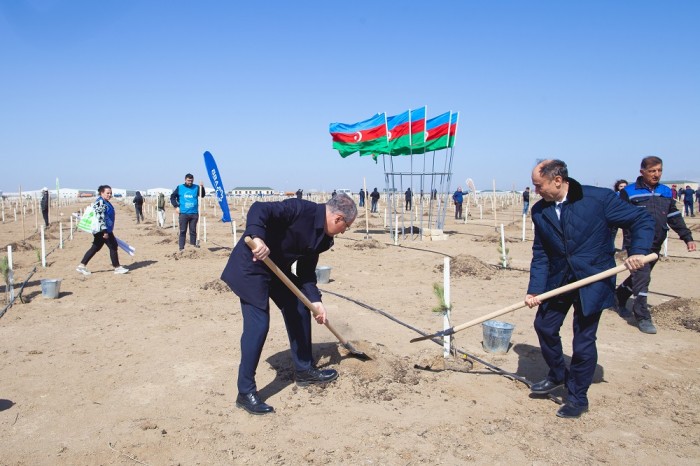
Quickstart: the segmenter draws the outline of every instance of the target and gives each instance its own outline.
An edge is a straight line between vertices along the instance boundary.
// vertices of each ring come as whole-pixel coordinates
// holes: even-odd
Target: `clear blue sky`
[[[461,112],[453,170],[452,189],[469,177],[482,189],[489,189],[494,178],[500,190],[525,187],[536,158],[555,157],[567,161],[572,176],[585,183],[611,186],[616,178],[635,179],[642,156],[653,154],[664,158],[664,178],[700,180],[700,1],[445,1],[269,2],[106,0],[4,0],[0,4],[0,190],[8,192],[52,186],[58,176],[62,187],[93,188],[104,183],[123,188],[175,187],[189,171],[198,179],[207,179],[201,154],[207,149],[216,157],[226,189],[239,185],[266,185],[280,190],[350,188],[358,191],[365,176],[369,187],[384,187],[383,165],[355,155],[343,160],[332,148],[327,126],[332,122],[354,123],[382,111],[390,115],[427,104],[428,118],[449,110]]]

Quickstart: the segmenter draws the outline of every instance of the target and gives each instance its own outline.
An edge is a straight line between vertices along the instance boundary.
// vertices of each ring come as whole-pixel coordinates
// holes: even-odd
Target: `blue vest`
[[[193,184],[190,188],[181,183],[178,188],[179,204],[180,214],[198,214],[198,197],[200,186]]]

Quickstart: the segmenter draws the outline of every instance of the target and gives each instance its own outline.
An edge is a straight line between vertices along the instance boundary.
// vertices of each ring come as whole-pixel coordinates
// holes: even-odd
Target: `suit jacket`
[[[241,299],[259,308],[266,309],[270,295],[270,285],[285,286],[262,261],[253,261],[252,250],[244,243],[245,236],[261,237],[270,249],[270,258],[300,289],[311,302],[321,301],[320,293],[317,287],[315,270],[320,254],[333,246],[333,238],[325,234],[326,205],[295,198],[278,202],[255,202],[248,213],[246,229],[243,236],[235,246],[222,273],[221,278]],[[296,275],[291,274],[291,265],[296,261]]]
[[[569,283],[615,267],[614,252],[614,239],[611,233],[611,227],[630,229],[632,236],[628,254],[649,254],[654,234],[654,221],[648,213],[623,201],[610,189],[582,185],[569,177],[569,190],[562,208],[560,222],[555,210],[555,203],[541,200],[534,205],[531,212],[535,230],[528,294],[540,294]],[[590,315],[612,306],[614,301],[615,276],[582,287],[578,291],[584,315]],[[548,306],[546,300],[542,306]]]

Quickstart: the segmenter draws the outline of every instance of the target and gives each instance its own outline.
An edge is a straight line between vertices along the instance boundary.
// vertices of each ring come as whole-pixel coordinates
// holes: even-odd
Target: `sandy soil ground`
[[[88,264],[93,273],[86,278],[74,270],[92,240],[86,233],[64,231],[64,248],[58,248],[59,230],[55,223],[47,230],[47,267],[36,266],[40,242],[31,211],[23,227],[6,209],[6,222],[0,225],[0,246],[13,245],[16,284],[28,280],[19,300],[0,319],[0,465],[227,464],[651,464],[696,465],[700,459],[700,337],[698,326],[700,315],[700,255],[689,253],[672,232],[668,255],[654,269],[650,300],[660,333],[648,336],[610,310],[604,312],[598,334],[599,363],[590,393],[590,412],[575,421],[555,417],[562,392],[551,398],[531,397],[527,382],[540,380],[547,373],[532,326],[533,311],[525,308],[499,318],[516,325],[507,354],[485,352],[481,325],[455,334],[456,357],[442,359],[442,347],[431,341],[409,343],[410,338],[442,329],[442,317],[431,310],[438,304],[432,284],[442,282],[443,257],[451,257],[452,325],[457,325],[523,300],[533,239],[529,224],[522,242],[519,206],[506,207],[495,222],[487,209],[485,219],[472,218],[466,223],[447,218],[447,241],[402,240],[397,247],[383,227],[383,216],[371,216],[367,240],[363,217],[320,260],[332,268],[330,283],[321,285],[332,322],[344,336],[373,359],[364,362],[351,357],[322,325],[314,328],[315,353],[319,366],[338,369],[340,379],[323,387],[300,388],[294,385],[286,335],[280,314],[275,312],[257,378],[262,397],[277,409],[273,415],[256,417],[234,407],[241,320],[237,299],[219,279],[233,242],[231,225],[218,222],[210,204],[207,214],[207,242],[178,254],[175,229],[159,229],[149,211],[146,222],[137,225],[130,205],[117,205],[117,235],[137,248],[133,258],[120,251],[121,263],[132,270],[126,275],[113,275],[106,248]],[[510,269],[500,269],[499,234],[494,225],[505,224]],[[41,279],[62,279],[58,300],[42,296]],[[571,354],[570,317],[562,330],[565,350]],[[242,222],[240,207],[233,209],[240,233]],[[699,221],[688,219],[700,240]],[[63,206],[64,218],[79,207]]]

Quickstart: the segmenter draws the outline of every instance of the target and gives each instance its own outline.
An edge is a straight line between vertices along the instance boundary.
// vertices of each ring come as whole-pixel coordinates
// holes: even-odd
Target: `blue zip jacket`
[[[653,219],[644,210],[636,208],[624,202],[610,189],[582,185],[572,178],[568,178],[569,188],[561,213],[561,222],[557,216],[554,202],[540,200],[533,207],[531,212],[535,233],[529,283],[527,293],[537,295],[564,285],[615,267],[614,246],[611,228],[615,227],[628,229],[631,233],[630,255],[638,254],[649,255],[654,232]],[[615,276],[586,285],[578,290],[583,314],[588,316],[614,305]],[[546,308],[550,301],[545,301],[542,305]]]
[[[621,199],[649,213],[655,221],[655,229],[652,250],[658,253],[666,238],[669,227],[675,231],[683,241],[687,243],[693,241],[691,230],[687,228],[680,212],[676,206],[676,202],[673,198],[672,191],[668,186],[660,184],[653,188],[647,187],[640,175],[635,183],[627,186],[619,194]],[[628,234],[625,230],[625,248],[628,243]]]

